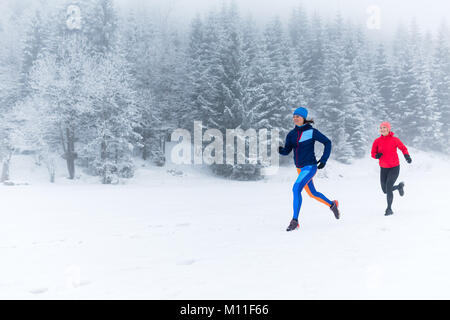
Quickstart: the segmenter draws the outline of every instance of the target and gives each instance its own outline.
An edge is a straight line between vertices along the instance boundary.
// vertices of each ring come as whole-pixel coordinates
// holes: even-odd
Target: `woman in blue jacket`
[[[286,231],[291,231],[298,228],[298,218],[302,202],[301,192],[304,188],[309,196],[326,205],[331,209],[334,214],[336,219],[339,219],[340,215],[338,207],[339,205],[337,200],[332,201],[316,190],[312,180],[318,169],[324,168],[331,152],[331,141],[319,131],[311,126],[312,120],[307,120],[308,110],[300,107],[294,111],[293,118],[295,128],[288,133],[286,140],[285,147],[279,147],[279,153],[282,155],[288,155],[293,149],[294,155],[294,161],[298,172],[298,176],[292,189],[294,198],[293,203],[293,217]],[[314,149],[315,140],[321,142],[325,147],[323,154],[319,161],[316,160]]]

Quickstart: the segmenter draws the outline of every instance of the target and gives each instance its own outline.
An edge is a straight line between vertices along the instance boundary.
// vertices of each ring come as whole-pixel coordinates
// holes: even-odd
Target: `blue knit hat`
[[[308,113],[307,109],[303,108],[304,107],[300,107],[298,108],[294,111],[293,115],[297,115],[303,117],[305,120],[307,117]]]

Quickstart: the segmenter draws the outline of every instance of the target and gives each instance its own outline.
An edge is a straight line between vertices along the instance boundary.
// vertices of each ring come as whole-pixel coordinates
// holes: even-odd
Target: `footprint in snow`
[[[177,265],[191,265],[197,261],[193,259],[189,259],[191,260],[186,260],[178,262]]]
[[[90,285],[91,283],[91,281],[87,280],[82,280],[81,282],[80,280],[79,286],[83,286]]]
[[[44,287],[42,288],[36,288],[29,291],[30,293],[35,294],[39,294],[44,293],[49,290],[47,289],[49,288],[44,288]]]
[[[164,225],[148,225],[149,228],[160,228],[164,227]]]
[[[86,280],[76,281],[72,281],[70,278],[66,284],[66,287],[70,289],[75,289],[83,286],[90,285],[91,283],[91,281]]]
[[[190,226],[190,223],[180,223],[175,226],[179,227],[186,227]]]

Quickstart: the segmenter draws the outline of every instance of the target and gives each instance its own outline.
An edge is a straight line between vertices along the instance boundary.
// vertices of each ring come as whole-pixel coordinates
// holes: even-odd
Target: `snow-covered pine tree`
[[[287,50],[287,59],[285,60],[286,86],[286,103],[291,109],[302,106],[309,107],[309,103],[311,99],[312,91],[309,87],[310,84],[306,75],[310,75],[309,71],[311,67],[311,38],[309,21],[306,13],[303,7],[299,6],[293,9],[290,20],[288,24],[288,28],[290,37],[290,43]],[[290,114],[286,121],[291,123]]]
[[[243,21],[240,16],[234,3],[230,6],[224,5],[219,13],[210,13],[204,25],[198,18],[192,25],[189,52],[189,59],[192,63],[190,70],[190,77],[192,81],[191,101],[196,114],[200,116],[205,128],[213,128],[221,130],[225,138],[227,129],[247,130],[269,124],[264,108],[265,104],[264,87],[265,80],[262,70],[262,62],[254,25],[251,20]],[[255,179],[260,178],[260,164],[252,163],[253,159],[249,159],[249,140],[239,136],[234,138],[234,142],[226,141],[233,143],[235,152],[229,159],[233,158],[233,163],[214,164],[210,167],[218,175],[240,180]],[[245,151],[241,151],[236,148],[242,142],[245,146]],[[245,163],[236,163],[243,159]]]
[[[26,33],[24,41],[24,45],[22,57],[21,92],[22,96],[25,97],[29,94],[30,88],[28,80],[29,73],[32,66],[34,62],[38,58],[38,54],[42,53],[45,46],[45,38],[49,36],[45,31],[43,20],[40,10],[36,10],[31,17],[26,26]]]
[[[439,119],[439,112],[436,103],[437,102],[432,83],[432,65],[431,54],[433,47],[433,43],[428,32],[428,36],[421,42],[417,43],[415,58],[416,60],[415,68],[419,80],[420,104],[418,105],[417,116],[419,120],[418,130],[418,134],[413,141],[414,145],[425,150],[436,149],[441,138],[440,136],[441,130]]]
[[[311,92],[308,87],[303,70],[303,65],[300,61],[298,54],[294,49],[290,49],[287,59],[284,65],[284,74],[286,86],[286,92],[285,101],[286,105],[290,107],[290,111],[296,108],[301,106],[309,108],[309,97],[311,96]],[[292,127],[292,112],[287,112],[285,119],[286,124],[283,127]]]
[[[324,48],[325,54],[325,71],[321,85],[321,93],[318,100],[319,110],[319,117],[318,122],[322,131],[332,139],[333,143],[333,155],[335,159],[344,163],[350,163],[354,156],[354,152],[347,129],[348,125],[347,120],[349,116],[347,113],[354,112],[356,107],[355,102],[354,85],[351,78],[351,70],[346,62],[343,44],[343,23],[339,14],[334,24],[327,25],[327,41]]]
[[[204,129],[219,129],[222,133],[224,138],[225,136],[224,95],[223,82],[225,77],[222,56],[228,33],[224,25],[224,20],[228,10],[224,8],[221,13],[210,11],[203,22],[199,15],[192,23],[189,36],[189,44],[187,50],[187,67],[188,83],[186,89],[188,93],[188,105],[192,109],[181,117],[190,130],[194,121],[201,121]],[[219,175],[228,176],[232,174],[232,167],[225,164],[212,164],[210,168]],[[204,146],[210,142],[205,142]]]
[[[190,93],[189,100],[192,109],[190,113],[189,112],[190,117],[186,116],[185,120],[186,124],[191,123],[196,120],[200,121],[202,118],[201,96],[206,89],[206,83],[205,78],[203,78],[205,71],[206,54],[205,49],[205,26],[199,14],[191,22],[189,34],[189,43],[187,49],[187,69],[189,82],[187,86]]]
[[[290,20],[288,24],[288,28],[291,41],[290,50],[290,57],[291,67],[289,68],[296,76],[297,74],[295,83],[298,83],[298,90],[301,90],[301,105],[309,107],[312,97],[311,82],[313,82],[314,75],[312,73],[313,65],[314,67],[312,45],[313,43],[310,22],[307,14],[302,6],[299,6],[293,9]],[[298,106],[298,104],[293,104],[294,106]]]
[[[413,143],[420,144],[420,140],[424,138],[421,131],[429,127],[427,117],[434,118],[435,108],[432,97],[432,93],[427,69],[423,55],[423,49],[420,44],[422,38],[419,30],[417,24],[413,21],[405,39],[403,35],[398,36],[397,40],[402,42],[405,46],[399,47],[395,50],[397,70],[396,79],[394,89],[394,97],[396,105],[395,110],[395,122],[397,130],[406,143]],[[426,114],[428,109],[428,116]]]
[[[223,124],[222,122],[223,128],[236,128],[242,124],[244,109],[242,102],[242,86],[240,82],[243,72],[243,59],[242,54],[241,39],[237,29],[237,21],[230,21],[227,27],[223,29],[221,52],[221,64],[224,72],[221,74],[222,94],[223,99],[222,101],[224,113]]]
[[[194,120],[202,121],[204,128],[220,128],[223,121],[223,110],[220,105],[221,93],[221,88],[220,75],[223,71],[221,66],[219,34],[220,34],[220,25],[218,12],[210,12],[202,26],[192,26],[191,31],[188,55],[188,60],[192,66],[189,69],[189,79],[191,86],[190,104],[193,109],[193,113]],[[202,31],[202,35],[197,34]],[[202,41],[199,43],[195,42]]]
[[[353,149],[355,156],[359,158],[365,156],[367,153],[369,142],[369,131],[374,122],[372,114],[377,113],[379,100],[372,75],[370,67],[372,63],[371,59],[370,50],[367,40],[361,28],[354,28],[349,24],[346,29],[345,40],[346,63],[350,71],[354,98],[354,103],[349,105],[352,107],[346,113],[346,130],[349,135],[349,139]]]
[[[255,23],[250,16],[242,22],[241,39],[241,46],[242,76],[241,80],[242,92],[242,102],[244,106],[242,128],[253,128],[257,130],[263,128],[271,129],[271,124],[267,116],[266,103],[266,98],[264,90],[264,85],[267,80],[264,76],[263,68],[264,66],[264,59],[260,42],[260,37]]]
[[[136,130],[142,137],[142,148],[136,148],[141,151],[144,160],[149,159],[156,164],[161,166],[165,163],[163,144],[161,140],[161,126],[162,120],[160,116],[155,102],[154,89],[154,84],[157,77],[157,68],[159,53],[161,47],[159,33],[147,10],[143,9],[139,11],[131,10],[125,16],[121,17],[123,21],[118,24],[119,40],[119,46],[124,53],[129,69],[131,84],[132,88],[136,91],[135,99],[135,104],[140,118]]]
[[[220,109],[223,109],[223,121],[220,127],[222,130],[233,129],[245,131],[252,128],[248,118],[247,110],[248,106],[244,102],[244,87],[243,78],[246,72],[245,65],[247,60],[244,56],[244,50],[242,46],[242,40],[241,19],[234,2],[228,7],[224,6],[220,14],[221,25],[220,32],[220,46],[219,50],[220,56],[220,69],[221,71],[219,79],[221,86],[220,94],[221,98],[220,103]],[[213,165],[213,170],[218,174],[226,176],[238,180],[245,180],[258,178],[260,175],[258,163],[251,163],[248,155],[250,141],[244,136],[238,134],[232,141],[226,140],[227,145],[231,145],[234,151],[234,155],[227,154],[231,151],[226,149],[226,156],[233,159],[233,164],[226,163],[223,165]],[[242,151],[237,147],[241,144],[245,146]],[[250,143],[256,144],[256,140]]]
[[[244,63],[245,68],[248,68],[255,61],[260,58],[261,49],[260,38],[260,34],[257,25],[252,16],[248,16],[242,19],[240,23],[241,33],[242,46]]]
[[[14,17],[3,12],[5,15],[5,19],[0,24],[0,112],[0,117],[3,116],[11,110],[14,105],[21,97],[20,86],[22,64],[21,53],[23,50],[23,45],[20,40],[22,36],[21,32],[14,27],[18,22],[19,24],[18,17]]]
[[[438,118],[433,125],[434,130],[438,131],[439,135],[436,141],[438,145],[434,147],[439,151],[450,153],[450,148],[448,142],[450,138],[450,129],[448,123],[450,123],[450,34],[447,25],[443,22],[440,27],[438,32],[435,49],[432,62],[432,85],[437,111]]]
[[[378,110],[379,112],[375,114],[377,122],[384,121],[389,121],[393,117],[392,113],[393,109],[393,72],[386,53],[385,51],[384,44],[380,43],[378,46],[376,54],[374,72],[376,84],[378,88],[379,94],[381,99]]]
[[[311,27],[310,62],[304,71],[307,82],[307,87],[311,94],[309,101],[310,108],[314,113],[318,113],[321,107],[319,100],[319,96],[322,90],[321,83],[325,73],[324,66],[324,32],[320,16],[316,12],[311,19]]]
[[[288,104],[292,101],[293,90],[288,85],[289,67],[290,67],[288,43],[280,20],[277,16],[269,22],[265,27],[262,40],[262,46],[265,62],[264,73],[267,80],[264,88],[267,99],[267,115],[273,127],[279,128],[281,134],[285,135],[292,126],[292,112],[297,106]],[[291,93],[290,101],[287,100]]]
[[[187,124],[184,116],[190,112],[188,102],[189,101],[185,86],[188,81],[185,43],[184,39],[176,29],[169,29],[160,34],[161,52],[157,53],[157,57],[153,75],[152,94],[156,103],[157,117],[162,120],[159,127],[161,138],[167,137],[168,133]]]
[[[391,44],[392,52],[391,60],[393,85],[392,86],[392,101],[391,106],[387,112],[389,119],[385,119],[392,124],[393,128],[397,134],[401,134],[402,128],[402,119],[401,114],[402,106],[406,103],[405,98],[409,89],[410,80],[407,80],[411,77],[408,73],[412,68],[410,55],[410,51],[408,45],[408,29],[403,24],[399,24]]]
[[[242,76],[242,81],[243,95],[242,99],[244,107],[243,127],[248,128],[253,128],[257,130],[265,128],[267,129],[271,129],[275,128],[268,117],[269,111],[267,108],[267,97],[264,89],[266,84],[267,78],[265,77],[264,70],[265,60],[262,52],[258,51],[256,55],[245,68],[245,72]]]
[[[117,25],[118,17],[112,0],[66,0],[65,5],[62,9],[67,13],[67,8],[71,5],[75,5],[79,7],[79,13],[81,21],[79,32],[81,32],[89,42],[89,47],[90,53],[99,53],[104,54],[113,51],[114,47],[117,43]],[[68,17],[64,14],[64,25],[66,24]],[[67,28],[62,29],[68,32]]]

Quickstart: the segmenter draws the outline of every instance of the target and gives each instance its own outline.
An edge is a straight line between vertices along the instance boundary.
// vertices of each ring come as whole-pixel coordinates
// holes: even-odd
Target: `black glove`
[[[412,162],[412,160],[409,154],[405,154],[404,156],[407,162],[410,163]]]
[[[278,151],[281,155],[281,153],[283,149],[284,148],[280,146],[278,149]]]
[[[317,168],[319,169],[323,169],[325,167],[326,163],[324,162],[319,161],[318,164]]]
[[[377,153],[375,156],[376,159],[382,158],[380,157],[384,154],[380,153]]]

